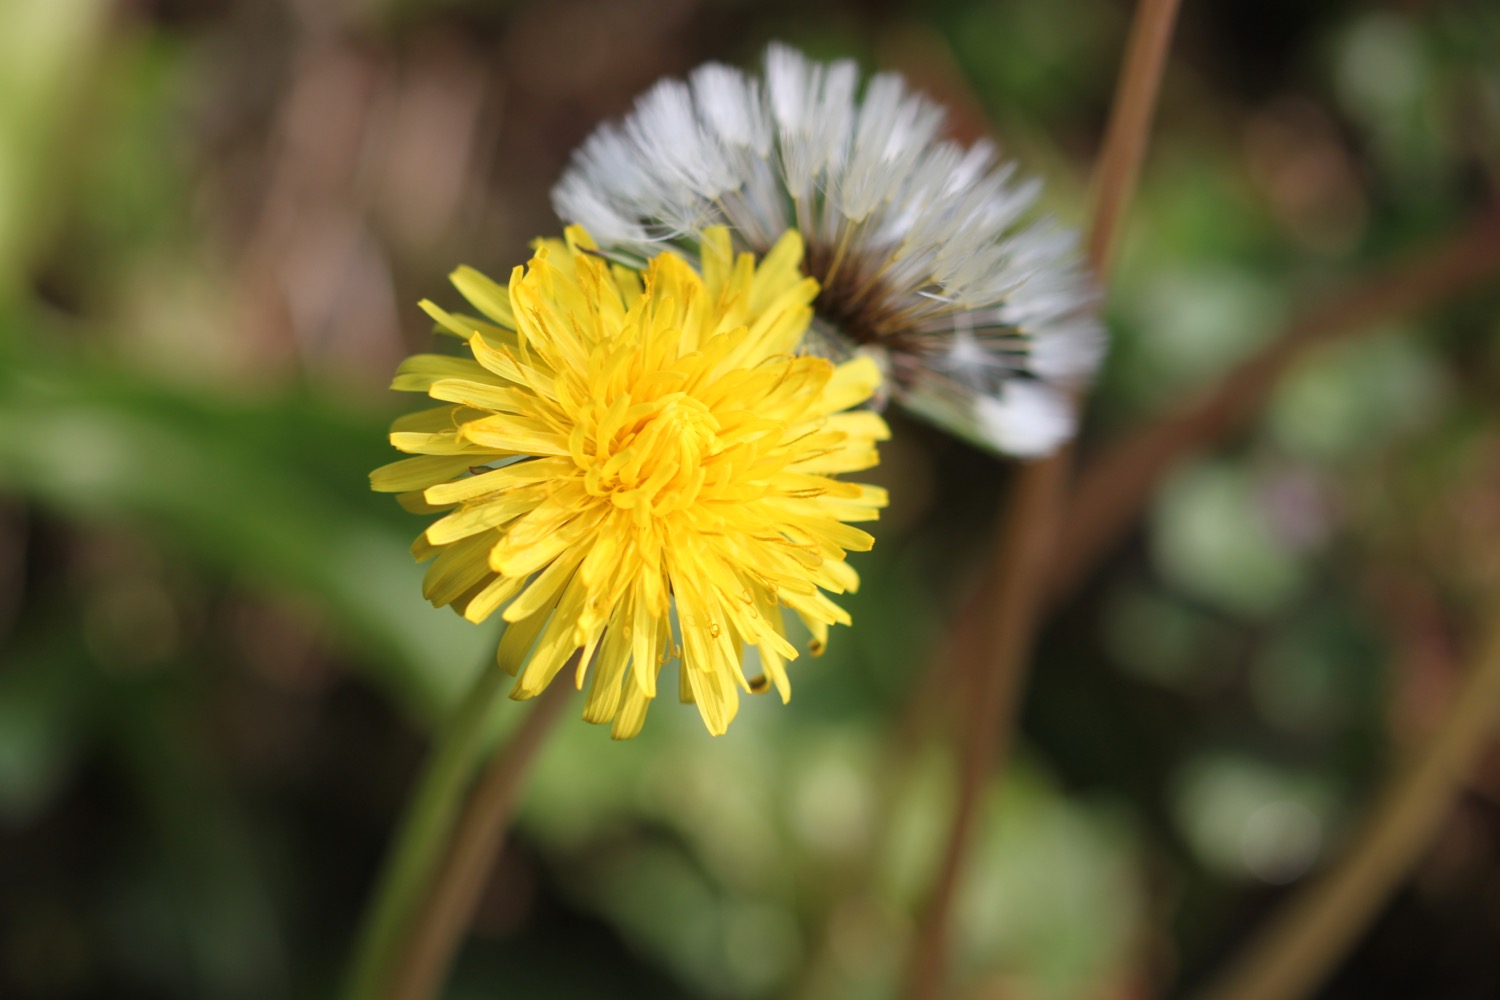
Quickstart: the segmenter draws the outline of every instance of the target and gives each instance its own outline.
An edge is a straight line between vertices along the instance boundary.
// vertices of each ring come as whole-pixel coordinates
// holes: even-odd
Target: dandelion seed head
[[[709,226],[728,226],[740,248],[765,254],[786,231],[797,230],[806,240],[805,270],[822,285],[806,352],[834,358],[870,353],[891,375],[888,394],[910,410],[992,450],[1028,457],[1048,453],[1072,435],[1075,420],[1070,396],[1097,368],[1104,344],[1093,292],[1073,231],[1039,211],[1041,181],[1025,177],[987,141],[965,147],[943,138],[944,111],[892,73],[877,74],[862,87],[854,62],[816,63],[783,44],[768,48],[761,79],[716,63],[698,68],[686,82],[664,81],[643,96],[620,125],[604,125],[582,145],[552,196],[561,217],[587,226],[608,250],[641,264],[665,249],[691,254],[696,235]]]

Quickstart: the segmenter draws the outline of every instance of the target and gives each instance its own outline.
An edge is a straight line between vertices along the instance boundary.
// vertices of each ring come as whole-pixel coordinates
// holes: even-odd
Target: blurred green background
[[[443,275],[461,261],[504,275],[536,235],[556,232],[546,194],[574,144],[656,79],[714,58],[750,65],[770,38],[903,72],[953,106],[956,135],[990,134],[1048,182],[1049,209],[1080,224],[1131,7],[1113,0],[878,2],[351,0],[10,0],[0,5],[0,997],[314,998],[330,994],[388,834],[423,755],[427,727],[492,649],[497,632],[427,606],[406,549],[421,523],[367,488],[366,472],[390,459],[383,430],[404,403],[384,388],[398,360],[430,342],[416,299],[456,300]],[[1020,744],[962,895],[955,995],[1013,1000],[1108,1000],[1183,995],[1221,963],[1297,880],[1333,857],[1395,758],[1428,733],[1454,684],[1479,601],[1500,579],[1500,287],[1487,288],[1308,355],[1246,431],[1174,471],[1136,532],[1049,623],[1027,695]],[[899,421],[878,476],[894,495],[851,607],[857,625],[794,674],[794,701],[752,700],[726,738],[708,738],[692,709],[660,704],[636,742],[567,722],[543,755],[451,986],[449,997],[890,997],[956,790],[944,705],[922,678],[980,568],[1010,469],[924,428]],[[1500,9],[1490,2],[1232,2],[1187,3],[1108,314],[1115,340],[1082,443],[1083,460],[1244,359],[1309,303],[1367,271],[1462,229],[1500,183]],[[1418,871],[1323,992],[1326,997],[1495,997],[1500,988],[1500,756],[1475,777]]]

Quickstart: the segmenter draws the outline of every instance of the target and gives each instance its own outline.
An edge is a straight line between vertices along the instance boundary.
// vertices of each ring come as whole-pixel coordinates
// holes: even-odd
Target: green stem
[[[485,743],[486,725],[502,684],[510,676],[493,661],[480,674],[438,737],[385,862],[377,891],[363,918],[343,995],[346,1000],[378,1000],[387,984],[390,964],[415,909],[436,872]]]
[[[390,964],[389,1000],[432,1000],[438,996],[498,858],[525,781],[541,749],[569,701],[574,686],[555,680],[531,707],[525,719],[505,744],[492,754],[477,779],[423,899],[417,902],[409,930],[400,943],[400,952]]]

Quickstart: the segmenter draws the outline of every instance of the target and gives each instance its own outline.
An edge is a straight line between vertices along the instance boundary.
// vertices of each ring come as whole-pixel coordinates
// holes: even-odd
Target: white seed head
[[[804,267],[821,283],[816,337],[879,356],[890,376],[890,395],[910,410],[992,450],[1018,455],[1044,455],[1067,439],[1074,427],[1072,392],[1096,371],[1105,345],[1092,284],[1082,265],[1075,232],[1037,211],[1041,181],[1024,178],[985,141],[966,148],[941,138],[944,110],[891,73],[876,75],[861,89],[853,62],[818,63],[776,43],[766,51],[763,81],[718,63],[699,67],[686,83],[665,81],[643,95],[621,125],[603,125],[581,146],[552,195],[559,216],[586,227],[608,254],[641,262],[668,246],[691,253],[704,226],[727,224],[742,247],[763,254],[789,227],[799,229],[808,245]]]

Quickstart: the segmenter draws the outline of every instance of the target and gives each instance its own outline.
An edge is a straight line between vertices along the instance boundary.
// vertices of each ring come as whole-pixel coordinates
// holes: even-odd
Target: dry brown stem
[[[956,677],[965,710],[962,731],[960,789],[952,826],[937,878],[918,928],[908,980],[908,997],[932,1000],[942,997],[954,904],[979,823],[984,791],[1004,761],[1024,680],[1024,665],[1030,652],[1042,578],[1053,537],[1055,517],[1068,469],[1066,457],[1056,457],[1027,467],[1018,478],[1005,518],[994,581],[999,600],[992,604],[994,614],[975,635],[986,642],[985,648],[964,653]]]
[[[1070,470],[1070,450],[1064,449],[1059,455],[1021,468],[1003,522],[990,585],[980,589],[994,613],[955,641],[954,648],[962,674],[958,682],[965,692],[960,792],[949,841],[919,927],[908,972],[906,995],[916,1000],[934,1000],[943,994],[953,907],[977,827],[982,799],[1008,748],[1036,628],[1056,526]],[[1131,28],[1124,64],[1096,177],[1096,201],[1089,241],[1089,259],[1102,286],[1106,283],[1121,225],[1131,201],[1147,144],[1179,0],[1142,0]],[[969,649],[969,636],[986,640],[978,649]]]
[[[1273,916],[1261,934],[1242,952],[1219,981],[1200,994],[1200,1000],[1298,1000],[1316,989],[1422,855],[1492,738],[1500,718],[1500,605],[1498,601],[1486,619],[1490,626],[1476,658],[1424,748],[1393,778],[1363,831],[1333,870],[1316,880]]]
[[[1130,435],[1082,469],[1068,507],[1053,564],[1049,590],[1053,600],[1072,592],[1138,519],[1165,475],[1185,458],[1212,446],[1245,425],[1261,406],[1282,375],[1312,347],[1428,309],[1500,271],[1500,211],[1491,211],[1470,227],[1337,293],[1300,315],[1263,349],[1202,395]]]

